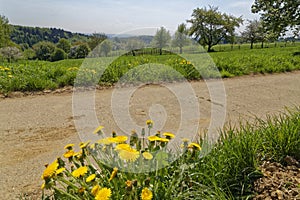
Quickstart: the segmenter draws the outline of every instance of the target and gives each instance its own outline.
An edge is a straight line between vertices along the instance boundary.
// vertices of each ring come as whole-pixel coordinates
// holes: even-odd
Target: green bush
[[[56,48],[54,52],[51,57],[51,61],[55,61],[64,60],[66,58],[66,54],[64,50],[59,48]]]
[[[47,42],[43,41],[45,42],[40,42],[34,45],[33,48],[35,52],[36,56],[39,60],[51,61],[52,54],[54,53],[55,49],[56,48],[54,44],[50,42]]]

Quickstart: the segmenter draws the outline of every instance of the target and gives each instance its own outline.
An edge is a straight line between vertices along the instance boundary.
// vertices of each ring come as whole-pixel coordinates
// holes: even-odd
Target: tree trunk
[[[162,49],[160,47],[159,52],[159,54],[162,55]]]
[[[210,45],[208,45],[208,52],[211,52],[212,50],[212,46]]]
[[[264,46],[264,41],[262,41],[261,43],[261,47],[263,50]]]
[[[251,44],[250,49],[253,49],[253,41],[251,41]]]
[[[180,47],[180,54],[182,54],[182,47]]]

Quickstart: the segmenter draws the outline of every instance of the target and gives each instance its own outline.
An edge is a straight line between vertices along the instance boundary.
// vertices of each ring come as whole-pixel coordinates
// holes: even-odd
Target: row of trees
[[[263,0],[255,0],[251,8],[253,13],[258,13],[262,16],[260,20],[256,20],[248,21],[246,28],[241,34],[244,41],[251,43],[251,48],[253,48],[253,42],[261,42],[263,48],[264,41],[276,41],[281,36],[285,36],[286,31],[291,31],[294,38],[299,38],[300,26],[300,1],[288,0],[271,0],[267,1]],[[186,21],[191,24],[191,28],[189,29],[188,34],[201,44],[208,47],[208,51],[212,51],[213,46],[225,40],[230,43],[234,43],[234,34],[235,28],[239,27],[243,22],[241,17],[237,18],[218,11],[218,8],[210,6],[209,8],[198,8],[194,9],[191,19]]]
[[[55,39],[55,43],[44,41],[35,44],[17,45],[11,41],[12,36],[10,26],[6,17],[0,15],[0,46],[2,55],[10,55],[11,52],[15,52],[25,49],[24,53],[27,58],[54,61],[66,58],[83,58],[87,56],[91,49],[93,50],[93,56],[108,56],[111,50],[131,50],[143,48],[147,46],[155,47],[159,49],[161,54],[164,47],[171,45],[178,48],[181,54],[184,46],[188,45],[190,37],[202,45],[207,47],[208,51],[213,51],[213,46],[222,43],[229,43],[233,44],[236,40],[236,30],[243,22],[242,17],[237,17],[218,11],[217,7],[210,6],[208,7],[194,9],[192,14],[191,19],[187,20],[187,24],[183,23],[179,25],[175,34],[172,38],[169,31],[162,27],[158,29],[154,37],[146,36],[142,38],[134,37],[125,39],[119,38],[115,38],[111,40],[106,40],[107,36],[102,33],[95,33],[80,41],[73,41],[69,38],[64,38],[64,36],[72,34],[59,29],[23,28],[15,26],[14,30],[18,30],[30,35],[30,38],[34,38],[34,33],[42,37]],[[272,0],[268,1],[260,0],[255,0],[252,6],[252,12],[261,14],[261,20],[256,20],[248,21],[246,28],[241,34],[241,37],[244,42],[250,42],[252,49],[255,42],[261,42],[262,48],[265,41],[275,41],[289,30],[293,32],[295,38],[299,37],[300,25],[300,2],[292,0]],[[21,35],[23,39],[27,37]],[[132,51],[133,56],[135,51]],[[4,48],[11,47],[7,49]]]
[[[72,42],[81,41],[87,41],[89,37],[88,36],[88,35],[77,33],[73,33],[69,31],[66,31],[62,29],[54,28],[29,27],[25,26],[14,25],[10,25],[10,39],[15,43],[20,45],[22,49],[26,49],[33,46],[35,44],[42,41],[48,41],[53,43],[57,43],[61,38],[63,38],[67,39]]]
[[[107,56],[111,49],[110,41],[104,41],[106,38],[106,36],[102,34],[94,34],[88,43],[79,43],[72,45],[68,40],[63,38],[59,40],[57,44],[52,43],[47,41],[40,42],[36,44],[30,49],[26,50],[26,52],[31,52],[29,59],[34,59],[36,58],[40,60],[55,61],[62,60],[68,58],[75,59],[84,58],[90,53],[91,49],[94,49],[93,53],[97,52],[97,56],[102,55]]]
[[[261,48],[264,48],[264,42],[273,41],[277,41],[280,36],[284,36],[287,31],[293,32],[293,39],[299,38],[300,26],[300,1],[284,0],[279,1],[277,0],[266,1],[262,0],[255,0],[255,1],[252,7],[252,12],[261,14],[261,20],[248,20],[246,28],[241,34],[240,38],[241,38],[240,42],[249,42],[252,50],[254,42],[261,42]],[[182,53],[182,47],[187,45],[187,39],[185,35],[191,36],[194,39],[200,44],[207,47],[208,52],[213,51],[213,47],[221,42],[233,44],[236,40],[236,36],[235,29],[239,27],[243,22],[242,17],[234,17],[234,16],[219,12],[217,7],[210,6],[207,8],[195,8],[190,19],[186,21],[190,26],[189,30],[184,23],[179,25],[172,43],[174,47],[180,47],[180,53]],[[155,47],[162,49],[163,47],[167,46],[168,42],[170,39],[170,34],[165,29],[161,28],[154,37]]]

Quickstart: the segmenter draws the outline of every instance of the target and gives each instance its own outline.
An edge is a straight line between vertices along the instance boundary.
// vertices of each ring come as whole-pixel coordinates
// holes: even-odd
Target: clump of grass
[[[252,196],[253,192],[252,184],[257,178],[261,177],[259,166],[263,160],[269,160],[284,163],[284,158],[288,155],[300,160],[300,111],[297,107],[296,110],[285,113],[278,116],[268,116],[266,120],[257,119],[253,124],[246,123],[237,128],[228,128],[223,130],[218,144],[216,144],[212,150],[207,156],[200,159],[190,168],[190,177],[198,184],[210,187],[215,192],[220,195],[222,199],[243,198],[247,198]],[[195,188],[193,193],[202,193]]]

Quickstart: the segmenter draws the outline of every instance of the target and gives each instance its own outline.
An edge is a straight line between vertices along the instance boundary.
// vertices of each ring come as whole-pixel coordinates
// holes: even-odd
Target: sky
[[[161,0],[71,0],[0,0],[0,15],[6,16],[12,24],[29,26],[50,27],[55,27],[74,32],[85,33],[92,33],[99,32],[109,34],[128,34],[132,33],[143,34],[154,34],[150,31],[156,30],[159,27],[163,26],[172,32],[174,32],[179,24],[191,18],[192,10],[198,7],[201,8],[210,5],[217,6],[221,12],[224,12],[238,17],[242,15],[244,19],[257,19],[260,17],[251,13],[251,6],[255,0],[243,0],[239,1],[235,0]]]

